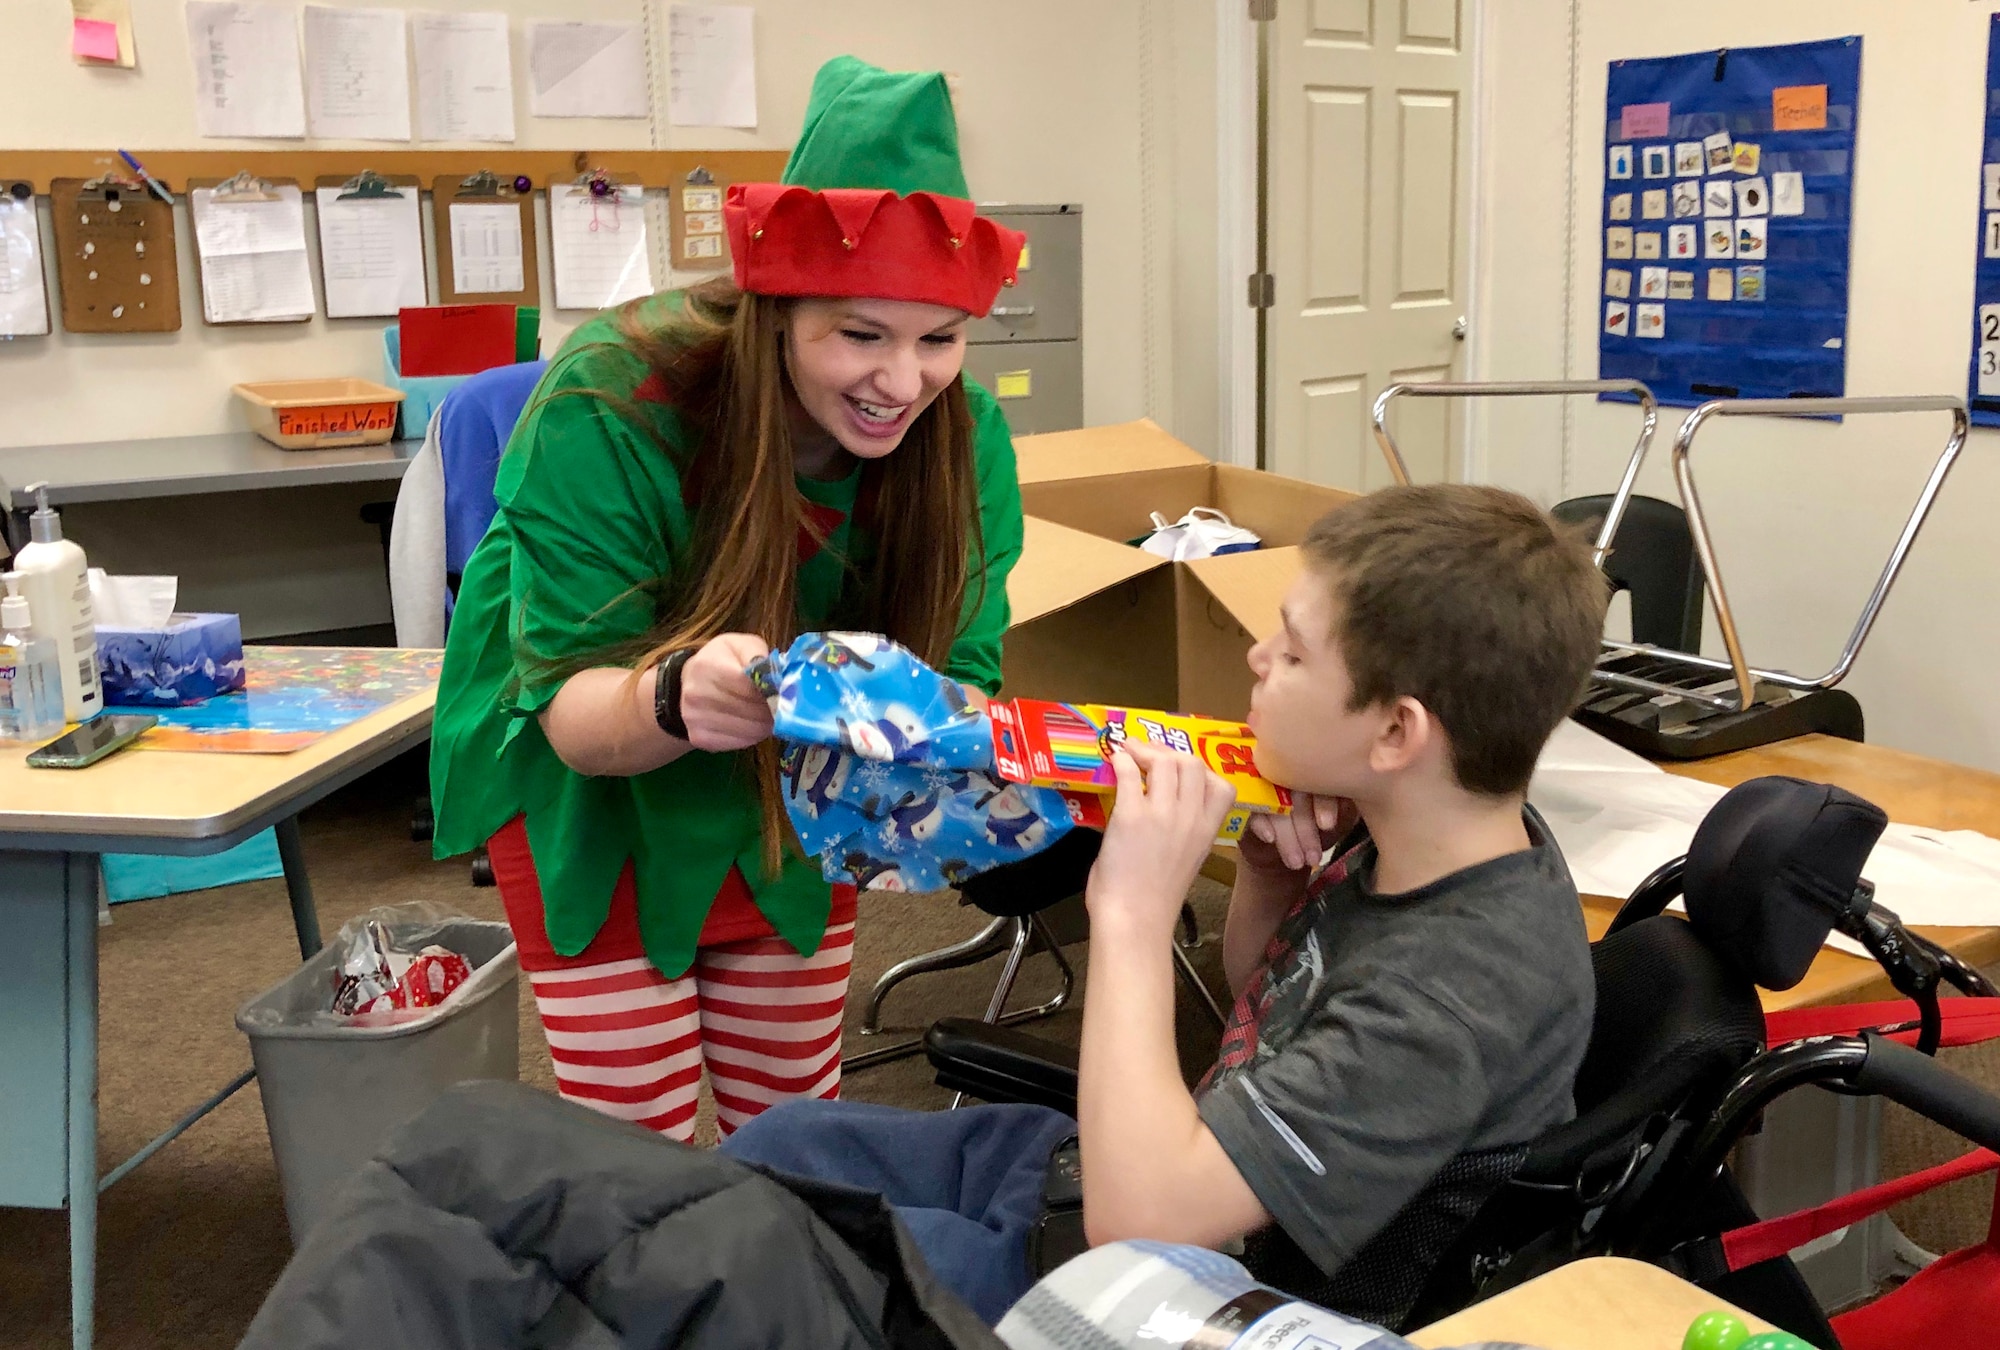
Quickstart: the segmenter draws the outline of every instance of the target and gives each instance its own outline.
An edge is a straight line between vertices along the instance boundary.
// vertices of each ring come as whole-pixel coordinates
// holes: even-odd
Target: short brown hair
[[[1524,791],[1545,741],[1579,700],[1600,647],[1609,587],[1580,531],[1559,524],[1525,497],[1494,487],[1438,484],[1387,488],[1333,511],[1313,526],[1303,549],[1332,584],[1335,636],[1354,686],[1351,706],[1357,710],[1407,696],[1421,702],[1441,723],[1449,739],[1452,767],[1460,785],[1469,791],[1499,795]]]

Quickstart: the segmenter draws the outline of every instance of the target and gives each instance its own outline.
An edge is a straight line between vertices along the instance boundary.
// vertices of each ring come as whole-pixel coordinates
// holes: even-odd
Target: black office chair
[[[898,962],[878,979],[863,1011],[861,1035],[878,1035],[883,1004],[894,987],[915,975],[970,966],[1004,953],[1006,958],[983,1018],[962,1020],[968,1025],[1002,1029],[1054,1015],[1063,1009],[1074,992],[1075,973],[1062,948],[1088,936],[1088,921],[1082,896],[1102,842],[1102,833],[1078,827],[1038,854],[969,879],[958,888],[962,901],[988,914],[990,921],[980,932],[962,942]],[[1005,1008],[1025,958],[1037,951],[1046,951],[1057,966],[1061,981],[1058,991],[1041,1004],[1008,1012]],[[1184,949],[1198,945],[1199,934],[1191,908],[1183,906],[1179,933],[1173,948],[1176,972],[1219,1031],[1225,1020],[1224,1010],[1194,968]],[[860,1051],[843,1058],[843,1072],[862,1069],[923,1053],[925,1040],[916,1038]]]
[[[1704,819],[1687,854],[1642,882],[1592,954],[1598,993],[1592,1034],[1576,1087],[1577,1117],[1534,1141],[1459,1233],[1384,1232],[1398,1251],[1362,1250],[1354,1259],[1410,1271],[1423,1283],[1403,1324],[1419,1326],[1581,1256],[1615,1253],[1664,1263],[1693,1239],[1749,1221],[1750,1211],[1723,1165],[1729,1145],[1750,1128],[1773,1083],[1811,1082],[1790,1058],[1794,1046],[1765,1052],[1758,987],[1783,990],[1798,984],[1834,926],[1875,951],[1897,988],[1916,998],[1935,1046],[1936,987],[1941,978],[1968,993],[1993,994],[1994,986],[1875,907],[1860,869],[1887,820],[1877,807],[1825,785],[1774,776],[1737,786]],[[949,1018],[932,1027],[926,1045],[940,1084],[988,1101],[1028,1101],[1075,1113],[1075,1050],[1015,1031]],[[1818,1344],[1837,1345],[1796,1269],[1783,1260],[1703,1283],[1713,1291]],[[1821,1081],[1852,1083],[1865,1053],[1832,1059]],[[1923,1093],[1865,1086],[1926,1112]],[[1661,912],[1677,895],[1686,901],[1687,922]]]
[[[1630,498],[1602,567],[1614,588],[1630,594],[1632,640],[1677,651],[1700,652],[1705,590],[1705,580],[1683,509],[1679,505],[1636,494]],[[1606,494],[1564,500],[1550,509],[1556,520],[1589,526],[1593,533],[1600,528],[1613,498]]]

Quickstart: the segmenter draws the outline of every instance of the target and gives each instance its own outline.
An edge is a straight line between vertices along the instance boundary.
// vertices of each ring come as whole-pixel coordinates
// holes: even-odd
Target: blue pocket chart
[[[1609,68],[1600,231],[1603,260],[1598,311],[1600,377],[1643,380],[1665,404],[1690,406],[1718,398],[1772,398],[1844,395],[1852,197],[1862,39],[1847,37],[1816,42],[1612,62]]]
[[[1982,157],[1981,205],[1975,267],[1974,331],[1968,393],[1972,421],[1977,425],[2000,426],[2000,14],[1990,19]]]

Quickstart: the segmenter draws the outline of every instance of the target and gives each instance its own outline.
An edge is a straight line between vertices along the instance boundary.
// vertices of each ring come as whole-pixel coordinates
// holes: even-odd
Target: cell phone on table
[[[59,738],[29,753],[25,760],[30,767],[75,769],[94,764],[127,745],[160,722],[156,716],[101,714]]]

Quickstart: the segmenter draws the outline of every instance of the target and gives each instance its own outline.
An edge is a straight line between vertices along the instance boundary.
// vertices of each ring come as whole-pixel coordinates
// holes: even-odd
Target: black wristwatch
[[[686,648],[671,653],[658,664],[654,702],[654,716],[659,727],[669,735],[684,741],[690,740],[690,734],[682,713],[682,690],[684,669],[696,648]]]

